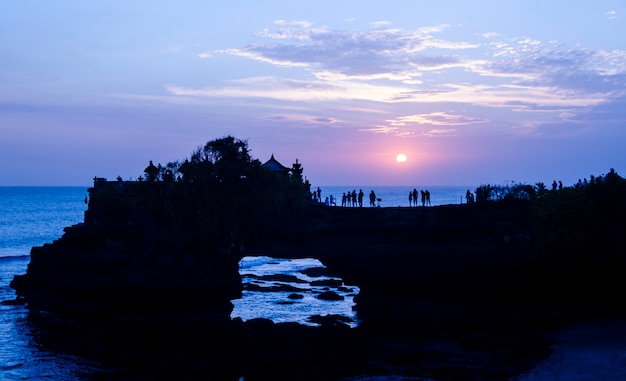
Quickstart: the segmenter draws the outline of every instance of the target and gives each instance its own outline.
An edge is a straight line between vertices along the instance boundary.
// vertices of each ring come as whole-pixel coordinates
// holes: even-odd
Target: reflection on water
[[[244,288],[242,298],[233,300],[234,308],[231,318],[241,317],[244,321],[256,318],[265,318],[270,319],[276,323],[285,322],[295,322],[308,325],[317,325],[309,320],[313,316],[338,315],[347,318],[346,322],[354,328],[358,324],[356,313],[351,309],[354,305],[353,299],[359,292],[358,287],[343,284],[341,279],[329,274],[321,262],[315,259],[280,259],[268,257],[244,257],[240,263],[240,271]],[[336,294],[340,300],[323,300],[319,298],[324,292],[327,296],[329,292]]]
[[[554,353],[548,358],[540,363],[531,371],[512,380],[517,381],[543,381],[550,380],[573,381],[600,380],[626,380],[626,321],[623,319],[599,320],[577,323],[563,329],[557,336],[561,343],[553,347]]]

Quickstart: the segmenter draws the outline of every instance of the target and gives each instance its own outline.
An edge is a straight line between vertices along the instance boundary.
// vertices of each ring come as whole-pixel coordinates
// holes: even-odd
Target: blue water
[[[0,187],[0,257],[29,255],[31,247],[49,243],[63,235],[63,228],[83,221],[86,206],[83,199],[87,196],[87,187]]]
[[[331,196],[336,199],[337,206],[341,206],[341,202],[342,194],[354,191],[358,192],[363,189],[364,195],[364,207],[369,207],[369,193],[374,190],[376,197],[382,200],[375,205],[383,207],[409,207],[409,192],[416,188],[418,192],[419,201],[418,205],[422,205],[421,200],[420,191],[427,190],[431,193],[431,206],[464,203],[466,191],[474,192],[477,186],[431,186],[423,187],[387,186],[320,186],[322,201]],[[314,184],[311,188],[312,191],[317,190],[318,186]]]
[[[289,260],[261,256],[261,257],[244,257],[240,264],[240,271],[244,288],[242,299],[233,300],[234,307],[231,317],[239,317],[245,320],[261,317],[270,319],[277,323],[284,322],[297,322],[301,324],[317,326],[308,319],[314,315],[338,315],[351,319],[346,323],[354,328],[358,323],[356,313],[351,309],[354,305],[353,298],[360,292],[357,286],[344,284],[341,279],[334,276],[308,276],[305,270],[325,267],[320,261],[310,258]],[[345,299],[338,301],[320,300],[317,296],[326,291],[332,291]],[[276,274],[292,277],[285,280],[274,280],[270,277]],[[288,290],[271,291],[272,287],[280,287],[289,286]],[[264,291],[251,290],[250,285],[262,287]],[[336,284],[328,285],[322,282],[336,280]],[[295,298],[289,297],[297,294]]]
[[[8,286],[14,275],[25,273],[29,260],[30,247],[43,245],[60,237],[63,233],[63,228],[82,221],[86,207],[84,201],[88,187],[0,187],[0,301],[15,299],[15,292]],[[97,366],[86,360],[70,355],[57,353],[43,348],[35,340],[36,334],[27,317],[27,310],[22,306],[0,304],[0,380],[84,380],[86,375],[93,373]]]
[[[308,275],[304,270],[324,266],[315,259],[289,260],[265,257],[245,257],[240,264],[244,284],[259,287],[292,286],[301,290],[295,291],[256,291],[252,288],[244,290],[243,297],[233,301],[234,307],[232,317],[240,317],[244,320],[260,317],[269,318],[276,322],[295,321],[303,324],[316,325],[308,320],[311,315],[337,314],[351,319],[350,326],[359,324],[352,310],[354,296],[360,291],[353,285],[347,285],[331,275]],[[13,300],[16,293],[8,286],[14,275],[26,273],[31,247],[50,243],[62,236],[63,228],[83,221],[87,187],[0,187],[0,301]],[[44,346],[37,339],[37,329],[29,322],[27,309],[23,306],[0,304],[0,380],[54,380],[75,381],[90,380],[111,372],[107,367],[92,360]],[[564,332],[564,344],[556,348],[553,356],[528,373],[514,378],[521,381],[564,380],[576,381],[592,379],[594,374],[600,375],[599,379],[622,379],[626,373],[626,327],[620,322],[618,327],[601,322]],[[409,187],[322,187],[322,197],[332,194],[339,196],[350,189],[363,189],[367,196],[372,188],[381,199],[381,207],[408,206]],[[431,205],[462,203],[467,188],[472,191],[474,187],[426,187],[431,191]],[[317,298],[320,293],[331,290],[344,297],[344,301],[324,301]],[[341,284],[317,286],[313,281],[334,280]],[[285,280],[271,279],[276,274],[293,276]],[[299,294],[299,298],[289,298],[293,294]],[[617,332],[621,340],[615,340]]]

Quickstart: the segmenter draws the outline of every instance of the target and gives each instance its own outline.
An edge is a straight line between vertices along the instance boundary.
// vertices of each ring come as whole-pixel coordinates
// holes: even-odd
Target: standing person
[[[413,201],[415,206],[417,207],[418,205],[418,192],[416,188],[414,188],[413,193]]]
[[[341,206],[344,207],[346,206],[346,194],[344,191],[342,197],[342,202]]]
[[[425,192],[426,198],[426,204],[429,206],[431,206],[430,193],[427,189]]]
[[[321,190],[318,186],[317,191],[317,198],[318,202],[322,203],[321,202]]]
[[[411,208],[413,205],[413,194],[411,190],[409,193],[409,204]]]
[[[357,194],[355,189],[353,189],[352,194],[352,206],[355,207],[356,207],[357,203]]]
[[[363,202],[364,194],[362,190],[361,188],[358,194],[358,203],[359,207],[361,207],[363,206]]]
[[[372,189],[369,195],[370,201],[370,207],[375,207],[376,197],[376,196],[373,190]]]

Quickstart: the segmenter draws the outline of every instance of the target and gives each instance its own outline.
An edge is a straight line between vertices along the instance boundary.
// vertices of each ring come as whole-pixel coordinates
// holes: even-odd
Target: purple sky
[[[272,154],[286,166],[299,159],[306,177],[315,185],[469,185],[563,181],[566,186],[585,176],[606,174],[612,167],[622,176],[626,174],[626,24],[626,4],[622,1],[385,1],[177,1],[64,1],[62,6],[47,0],[6,2],[0,14],[0,185],[89,185],[94,177],[137,179],[151,159],[157,164],[184,159],[206,142],[229,134],[247,141],[254,157],[265,162]],[[400,152],[408,156],[405,163],[394,160]]]

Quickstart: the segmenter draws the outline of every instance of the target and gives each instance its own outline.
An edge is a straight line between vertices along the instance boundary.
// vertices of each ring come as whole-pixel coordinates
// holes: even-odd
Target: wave
[[[9,261],[19,259],[29,259],[31,255],[27,254],[18,254],[16,255],[0,255],[0,261]]]

